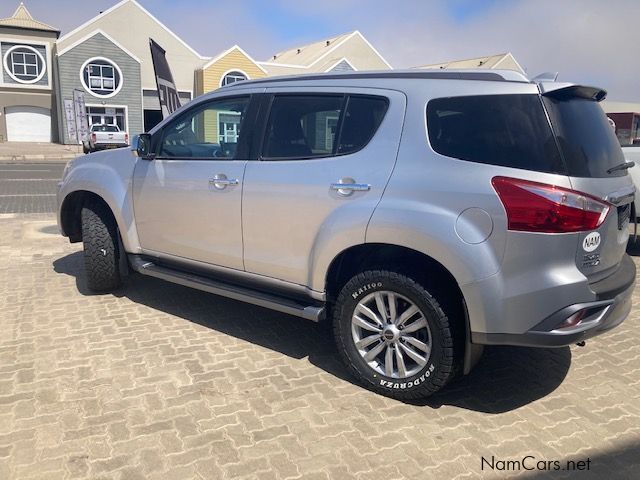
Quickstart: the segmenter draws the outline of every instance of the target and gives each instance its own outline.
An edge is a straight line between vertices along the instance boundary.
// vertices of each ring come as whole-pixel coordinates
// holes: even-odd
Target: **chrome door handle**
[[[332,183],[330,187],[332,190],[336,190],[339,195],[346,196],[352,195],[354,191],[368,191],[372,188],[370,184],[354,183]]]
[[[218,174],[209,180],[209,185],[219,190],[223,190],[228,186],[235,186],[239,184],[238,179],[229,179],[223,174]]]

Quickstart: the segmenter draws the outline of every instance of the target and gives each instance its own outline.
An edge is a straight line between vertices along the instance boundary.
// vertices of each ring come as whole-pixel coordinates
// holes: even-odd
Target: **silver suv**
[[[88,286],[95,291],[116,290],[129,270],[309,319],[332,322],[337,347],[348,369],[368,388],[403,400],[424,397],[444,387],[456,374],[468,374],[485,345],[556,347],[578,343],[620,324],[630,311],[636,266],[625,253],[634,188],[620,147],[598,102],[607,94],[601,89],[556,82],[533,82],[511,71],[397,71],[318,75],[240,82],[198,98],[134,141],[133,148],[95,153],[72,161],[65,170],[58,192],[60,229],[73,242],[83,242]]]

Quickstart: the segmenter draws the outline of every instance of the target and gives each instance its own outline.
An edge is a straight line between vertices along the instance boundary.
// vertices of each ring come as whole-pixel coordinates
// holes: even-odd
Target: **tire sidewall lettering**
[[[386,388],[391,389],[407,389],[419,386],[421,384],[430,378],[432,374],[435,370],[435,365],[432,363],[430,363],[427,369],[419,376],[413,380],[409,381],[398,382],[380,379],[379,385]]]
[[[354,299],[354,300],[358,298],[363,294],[371,291],[375,289],[379,289],[384,287],[384,286],[382,282],[373,282],[367,284],[360,287],[355,291],[350,294],[352,299]]]

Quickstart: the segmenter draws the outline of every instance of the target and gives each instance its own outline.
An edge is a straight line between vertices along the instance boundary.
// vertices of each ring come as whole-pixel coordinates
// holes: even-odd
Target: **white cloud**
[[[608,90],[610,99],[640,101],[640,65],[637,35],[640,18],[640,0],[528,0],[495,2],[490,7],[462,21],[456,20],[443,1],[429,0],[416,1],[362,0],[329,0],[325,2],[300,2],[296,0],[279,0],[282,4],[302,15],[325,21],[335,31],[360,30],[396,68],[408,67],[500,53],[510,51],[531,76],[550,71],[557,71],[561,80],[598,85]]]
[[[432,1],[416,2],[378,2],[350,0],[349,5],[358,15],[338,15],[330,9],[321,10],[317,2],[313,15],[323,15],[327,21],[345,22],[345,29],[359,28],[395,67],[406,67],[474,57],[511,51],[531,76],[548,71],[558,71],[562,80],[598,85],[608,90],[610,98],[640,101],[640,61],[638,55],[637,31],[640,20],[640,0],[620,0],[605,2],[601,0],[562,1],[558,0],[525,0],[498,3],[486,11],[460,22],[456,21],[441,2]]]
[[[450,5],[443,0],[330,0],[310,2],[295,0],[273,0],[269,2],[252,2],[237,0],[233,2],[184,0],[180,2],[141,0],[143,5],[202,54],[212,56],[237,43],[257,59],[263,59],[278,51],[346,31],[359,29],[394,67],[406,67],[511,51],[530,75],[557,70],[562,80],[598,85],[608,90],[610,100],[640,101],[640,65],[637,35],[640,18],[640,0],[499,0],[484,11],[476,12],[461,22],[453,18]],[[37,18],[68,31],[96,13],[111,6],[115,0],[93,0],[88,4],[75,0],[57,0],[53,9],[51,0],[28,0],[27,6]],[[273,18],[277,11],[286,12],[286,17],[310,27],[295,36]],[[456,2],[457,9],[466,2],[460,0]]]

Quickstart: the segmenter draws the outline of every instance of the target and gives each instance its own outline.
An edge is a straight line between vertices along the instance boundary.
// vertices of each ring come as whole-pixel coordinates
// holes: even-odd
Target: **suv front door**
[[[250,96],[243,95],[201,102],[182,113],[153,135],[152,144],[157,156],[152,160],[139,159],[135,168],[133,185],[134,199],[134,210],[139,238],[143,253],[175,260],[185,259],[242,270],[241,192],[247,153],[244,130],[250,130],[249,110]]]
[[[247,162],[242,206],[245,267],[247,271],[314,288],[311,279],[314,261],[324,254],[319,250],[325,246],[335,254],[348,246],[364,243],[367,224],[390,176],[396,159],[404,116],[406,100],[404,95],[396,91],[365,89],[352,89],[346,95],[344,89],[326,88],[269,88],[264,105],[269,107],[264,119],[262,142],[256,141],[253,148],[259,151],[258,161]],[[339,190],[338,182],[346,184]]]

